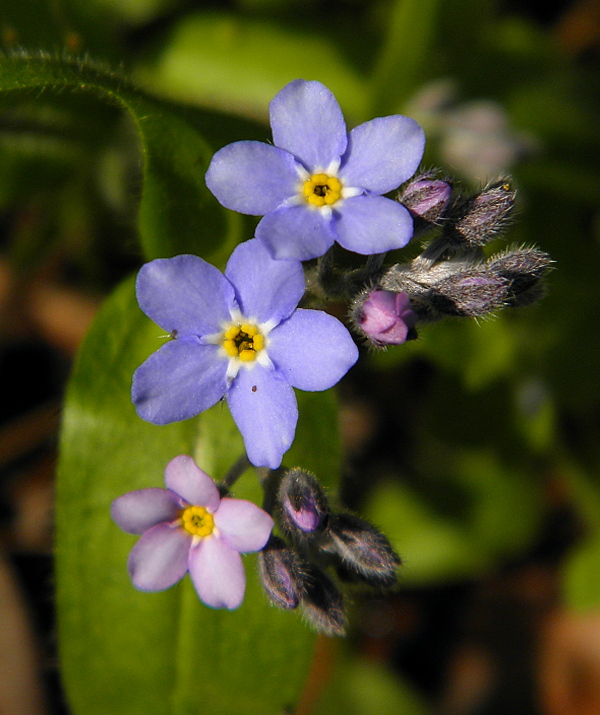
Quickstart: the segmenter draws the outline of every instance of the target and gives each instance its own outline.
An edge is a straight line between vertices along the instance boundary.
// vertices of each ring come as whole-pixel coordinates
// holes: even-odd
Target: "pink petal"
[[[223,498],[221,502],[219,508],[215,514],[215,524],[220,532],[220,536],[227,545],[239,552],[243,553],[257,551],[264,547],[268,539],[274,524],[273,520],[270,515],[250,501],[228,498]]]
[[[189,551],[189,569],[192,580],[200,599],[208,606],[215,608],[226,608],[230,610],[238,608],[243,600],[245,589],[245,573],[241,558],[238,552],[231,548],[219,537],[213,536],[203,540]]]
[[[164,523],[153,527],[144,533],[130,553],[128,561],[128,570],[135,587],[144,591],[159,591],[164,590],[172,586],[184,576],[188,567],[188,554],[191,542],[191,536],[181,529]]]
[[[136,534],[142,534],[152,527],[162,522],[171,522],[177,517],[180,507],[177,496],[170,491],[160,488],[148,488],[127,493],[113,501],[111,508],[111,517],[120,528],[129,533]]]
[[[180,455],[169,462],[165,471],[165,481],[168,488],[175,492],[190,504],[204,506],[213,512],[219,507],[220,497],[218,490],[213,480],[202,470],[197,466],[192,458],[186,455]]]

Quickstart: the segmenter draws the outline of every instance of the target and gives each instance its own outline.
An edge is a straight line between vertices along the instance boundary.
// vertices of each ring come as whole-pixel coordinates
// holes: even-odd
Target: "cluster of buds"
[[[389,589],[397,583],[397,572],[401,561],[384,535],[368,522],[349,513],[332,510],[322,487],[314,476],[298,468],[284,471],[276,489],[273,512],[284,538],[273,535],[259,555],[259,570],[263,586],[272,604],[283,609],[301,608],[306,619],[316,630],[328,635],[343,635],[346,627],[345,606],[339,582],[356,582],[380,589]],[[329,574],[333,569],[336,579]]]
[[[515,190],[507,179],[492,183],[473,195],[464,195],[457,191],[449,180],[438,178],[433,171],[417,176],[400,191],[397,199],[412,213],[415,223],[415,234],[422,238],[428,233],[432,236],[421,254],[409,262],[382,267],[383,260],[370,260],[364,269],[346,274],[336,273],[328,265],[322,269],[324,291],[333,296],[349,298],[351,323],[355,331],[371,345],[378,348],[399,344],[417,337],[417,325],[449,317],[483,317],[506,307],[521,307],[537,301],[542,296],[542,280],[550,268],[551,260],[547,254],[533,247],[514,247],[489,257],[484,252],[484,247],[502,234],[509,223],[515,206]]]

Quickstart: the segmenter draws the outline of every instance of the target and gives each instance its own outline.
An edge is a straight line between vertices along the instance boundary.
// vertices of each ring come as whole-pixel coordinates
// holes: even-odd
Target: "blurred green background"
[[[418,340],[377,355],[366,353],[340,386],[343,462],[341,500],[382,528],[404,559],[400,590],[391,596],[356,592],[352,599],[352,630],[346,642],[321,641],[297,713],[327,715],[548,713],[552,715],[600,712],[600,599],[600,309],[598,271],[600,244],[600,4],[595,0],[543,4],[478,0],[240,0],[227,3],[159,0],[2,0],[0,15],[0,221],[0,359],[3,394],[0,439],[3,557],[34,615],[32,626],[25,610],[22,637],[33,681],[43,694],[29,708],[6,713],[67,713],[54,664],[50,523],[57,426],[65,383],[77,347],[101,301],[146,258],[193,250],[222,266],[235,243],[251,237],[255,219],[222,213],[202,184],[203,169],[215,149],[238,139],[269,140],[268,102],[289,80],[319,79],[336,94],[350,126],[383,114],[406,113],[421,122],[428,136],[424,166],[439,166],[468,191],[510,173],[518,186],[518,212],[508,233],[488,248],[536,244],[556,261],[542,302],[483,322],[453,320],[422,328]],[[195,166],[187,153],[192,142],[203,162]],[[415,256],[418,247],[408,247],[397,259]]]

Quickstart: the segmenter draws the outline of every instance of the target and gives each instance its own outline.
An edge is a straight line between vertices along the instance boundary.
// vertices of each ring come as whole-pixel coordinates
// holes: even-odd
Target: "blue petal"
[[[214,405],[226,392],[226,373],[228,361],[218,355],[219,348],[214,345],[202,345],[191,339],[176,339],[164,345],[147,359],[133,374],[132,400],[140,417],[154,424],[165,424],[190,418]]]
[[[143,265],[138,274],[136,284],[136,293],[138,302],[143,312],[167,332],[176,331],[181,334],[203,335],[218,332],[222,322],[230,318],[230,309],[234,304],[234,291],[228,281],[219,270],[199,257],[191,255],[181,255],[168,259],[158,259]]]
[[[257,365],[252,369],[241,369],[227,394],[227,400],[234,419],[243,436],[248,458],[256,466],[264,466],[274,469],[280,466],[283,455],[289,448],[293,442],[298,415],[297,404],[293,389],[273,370]]]
[[[247,318],[263,322],[272,319],[278,322],[291,314],[304,294],[305,284],[303,268],[299,261],[283,260],[275,260],[260,241],[252,239],[237,246],[229,260],[225,274],[235,288],[237,300],[243,315]]]
[[[160,591],[171,587],[184,576],[188,569],[188,555],[192,540],[190,535],[183,530],[165,523],[161,523],[146,531],[133,548],[129,555],[128,566],[129,573],[135,587],[145,591]]]
[[[270,104],[270,119],[275,145],[292,153],[310,172],[317,168],[325,169],[331,161],[339,158],[346,151],[347,141],[346,125],[340,108],[334,96],[324,85],[315,81],[295,80],[284,87],[273,99]]]
[[[292,155],[284,150],[264,143],[253,141],[242,141],[228,145],[220,150],[214,155],[205,177],[206,183],[209,189],[223,206],[241,213],[253,215],[263,215],[272,210],[296,193],[299,180],[296,161]]]
[[[300,309],[271,332],[268,353],[279,373],[294,387],[308,391],[318,391],[327,389],[335,385],[356,361],[358,357],[358,350],[348,331],[339,320],[328,314],[321,311]]]
[[[323,255],[335,241],[335,234],[332,227],[330,218],[326,218],[317,210],[310,209],[306,204],[294,206],[283,207],[266,215],[258,224],[255,235],[267,248],[273,257],[278,260],[288,259],[306,260]]]
[[[414,174],[422,158],[425,142],[424,131],[414,119],[400,115],[393,115],[372,120],[356,127],[350,132],[348,146],[339,174],[346,185],[363,188],[375,194],[383,194],[395,189]]]
[[[403,247],[409,242],[413,234],[413,221],[407,209],[397,202],[383,197],[375,196],[360,196],[345,200],[339,211],[334,212],[338,243],[350,251],[366,255],[379,253]]]

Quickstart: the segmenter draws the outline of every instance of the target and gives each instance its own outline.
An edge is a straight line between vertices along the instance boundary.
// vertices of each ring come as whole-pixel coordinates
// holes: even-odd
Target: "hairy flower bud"
[[[279,515],[283,532],[296,537],[303,537],[321,531],[325,526],[330,510],[324,491],[316,478],[310,474],[299,469],[290,469],[284,476],[278,489]]]
[[[397,570],[401,563],[400,557],[396,554],[388,540],[383,534],[367,521],[346,513],[341,513],[331,517],[328,533],[329,541],[324,547],[328,552],[337,554],[346,570],[371,585],[389,588],[395,584],[397,579]]]
[[[300,596],[303,589],[303,570],[302,563],[295,551],[287,546],[283,540],[272,535],[263,550],[259,552],[258,561],[259,574],[263,587],[272,603],[279,608],[288,610],[296,608],[300,602]]]
[[[508,297],[508,280],[486,268],[475,267],[449,275],[438,282],[433,286],[428,298],[434,310],[447,315],[478,317],[488,314],[504,306]]]
[[[500,255],[492,256],[487,263],[489,269],[507,281],[509,285],[508,294],[508,303],[512,306],[523,306],[534,302],[541,296],[542,290],[539,284],[540,280],[545,276],[552,262],[548,254],[534,248],[523,248],[516,250],[510,250]]]
[[[514,206],[515,200],[515,192],[508,181],[502,180],[487,187],[481,192],[458,205],[449,219],[449,226],[445,233],[445,237],[453,247],[464,247],[468,248],[485,245],[491,241],[506,225]]]
[[[342,594],[332,580],[320,569],[313,565],[307,565],[302,602],[302,606],[305,618],[317,631],[326,635],[344,636],[346,627],[346,618]]]
[[[416,336],[415,326],[417,321],[417,315],[411,308],[410,300],[407,293],[376,289],[356,298],[351,313],[354,326],[361,335],[366,338],[376,347],[384,347],[388,345],[399,345]]]
[[[428,224],[434,224],[443,216],[449,204],[452,192],[452,186],[449,182],[434,178],[434,173],[425,173],[413,179],[403,188],[398,196],[398,200],[417,218]]]

